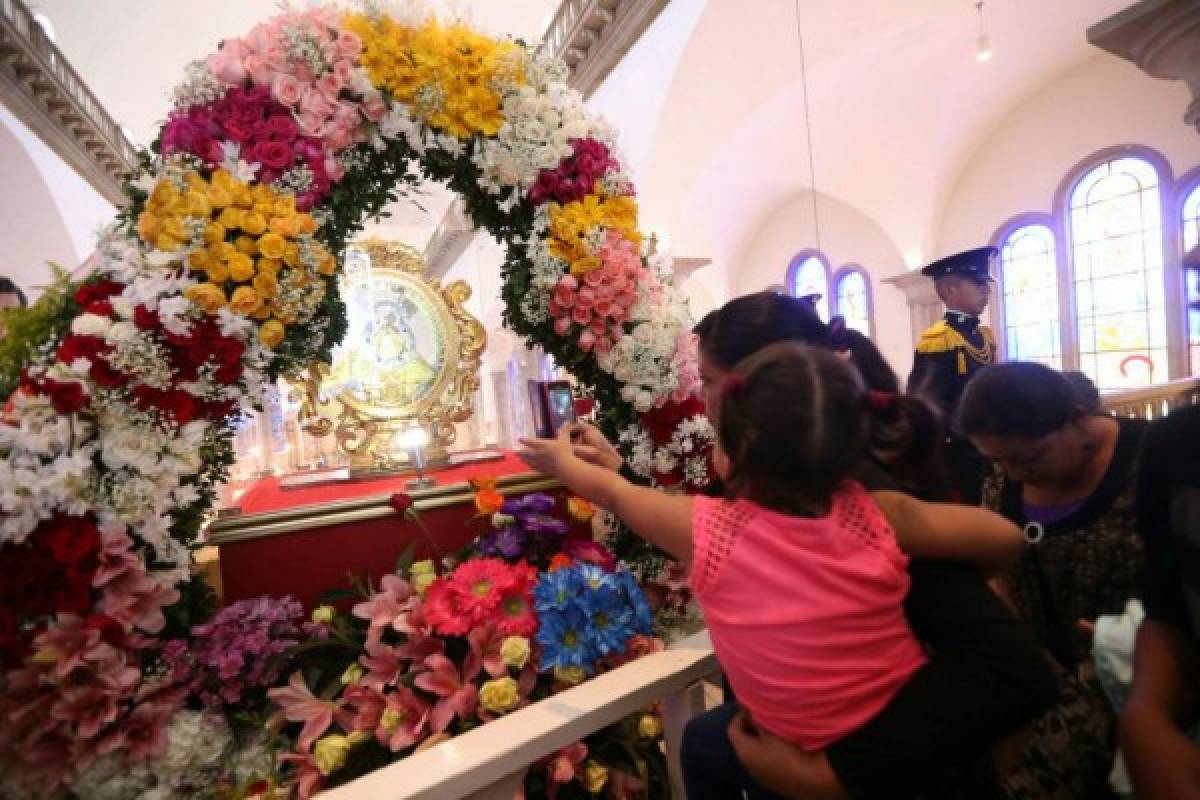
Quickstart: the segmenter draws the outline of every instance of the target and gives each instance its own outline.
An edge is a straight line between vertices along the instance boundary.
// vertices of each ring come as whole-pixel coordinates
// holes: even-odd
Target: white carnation
[[[104,337],[113,323],[109,318],[95,314],[84,313],[74,319],[71,325],[72,333],[83,336]]]

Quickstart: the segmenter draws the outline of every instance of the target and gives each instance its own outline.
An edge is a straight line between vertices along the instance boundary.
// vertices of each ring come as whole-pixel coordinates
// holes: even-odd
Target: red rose
[[[591,414],[595,407],[595,400],[591,398],[575,398],[574,405],[576,415],[582,417]]]
[[[247,143],[253,136],[253,130],[252,126],[238,121],[234,119],[225,120],[223,124],[225,132],[228,136],[241,144]]]
[[[89,372],[89,377],[98,385],[104,388],[118,388],[124,386],[127,382],[126,375],[112,368],[107,362],[100,358],[96,358],[92,362]]]
[[[142,304],[135,306],[134,315],[134,320],[135,326],[141,330],[148,331],[156,330],[161,324],[157,312],[150,310]]]
[[[207,137],[198,141],[194,149],[194,153],[200,158],[210,164],[220,165],[224,159],[224,151],[219,140],[209,137]]]
[[[100,550],[100,537],[98,529],[90,518],[58,514],[49,520],[42,522],[32,535],[39,538],[39,544],[44,546],[59,564],[77,565],[95,555]]]
[[[85,358],[95,361],[97,357],[112,350],[103,339],[93,336],[68,334],[60,344],[57,353],[58,360],[65,364],[69,364],[79,358]]]
[[[290,166],[294,159],[292,148],[287,143],[276,141],[261,141],[255,146],[251,159],[260,163],[265,167],[281,170]]]
[[[297,138],[299,131],[298,126],[289,114],[276,114],[268,119],[265,124],[272,138],[278,141],[290,143]]]
[[[124,290],[125,285],[104,279],[81,285],[75,292],[74,299],[78,305],[85,308],[93,302],[100,301],[119,294]]]
[[[196,399],[186,391],[177,389],[165,392],[163,407],[165,411],[175,418],[179,425],[183,425],[195,419],[197,410]]]
[[[111,304],[108,300],[98,300],[90,303],[83,309],[84,312],[108,318],[114,317],[114,310]]]
[[[81,410],[86,406],[88,398],[81,383],[74,381],[60,382],[47,378],[42,384],[42,390],[50,398],[52,406],[61,414],[72,414]]]
[[[403,493],[394,493],[390,499],[390,506],[398,513],[405,513],[414,506],[414,500],[410,495]]]

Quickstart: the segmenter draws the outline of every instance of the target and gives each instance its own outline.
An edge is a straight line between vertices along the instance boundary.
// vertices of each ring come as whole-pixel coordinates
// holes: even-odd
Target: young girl
[[[619,515],[637,533],[692,567],[692,581],[720,661],[741,704],[761,728],[812,752],[858,728],[879,712],[925,661],[925,654],[906,623],[901,604],[908,587],[905,554],[964,559],[995,569],[1016,558],[1023,544],[1018,529],[997,515],[967,507],[924,503],[895,492],[867,492],[849,477],[866,455],[870,414],[883,407],[894,413],[897,399],[865,393],[858,373],[830,352],[786,343],[769,346],[739,363],[725,379],[712,408],[719,438],[714,464],[727,489],[728,499],[673,496],[629,484],[619,476],[574,457],[566,431],[558,439],[527,441],[522,455],[532,467],[556,476],[571,489]]]

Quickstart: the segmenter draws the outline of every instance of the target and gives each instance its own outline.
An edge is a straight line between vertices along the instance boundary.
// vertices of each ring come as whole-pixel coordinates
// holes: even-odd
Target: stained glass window
[[[1055,242],[1052,230],[1044,224],[1027,224],[1013,230],[1001,245],[1001,283],[1003,290],[1004,329],[1007,358],[1011,360],[1037,361],[1057,369],[1062,369],[1062,356]]]
[[[1189,341],[1190,364],[1192,374],[1200,373],[1200,310],[1194,307],[1200,303],[1200,271],[1188,268],[1185,272]],[[1200,244],[1200,183],[1189,192],[1182,207],[1182,221],[1184,251],[1185,255]]]
[[[1160,195],[1158,173],[1150,163],[1137,157],[1112,159],[1084,174],[1070,194],[1070,219],[1080,365],[1101,390],[1124,389],[1168,380]]]
[[[799,297],[815,294],[821,295],[816,305],[819,315],[823,320],[828,321],[830,316],[829,306],[828,269],[825,261],[818,253],[801,254],[798,261],[793,261],[790,271],[790,283],[789,288],[794,296]]]
[[[843,270],[837,279],[834,292],[836,312],[844,318],[848,327],[857,330],[867,336],[871,336],[871,318],[870,299],[866,275],[860,268],[852,267]]]

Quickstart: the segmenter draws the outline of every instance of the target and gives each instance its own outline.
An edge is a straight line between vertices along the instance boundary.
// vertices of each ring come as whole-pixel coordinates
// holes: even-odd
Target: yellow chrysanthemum
[[[551,204],[549,211],[550,221],[550,233],[549,248],[552,254],[568,262],[576,274],[581,274],[597,267],[600,262],[590,260],[594,255],[591,249],[597,239],[591,235],[598,229],[609,229],[617,231],[625,238],[636,244],[640,244],[641,236],[637,229],[637,204],[631,196],[610,196],[600,193],[594,193],[565,205]]]

